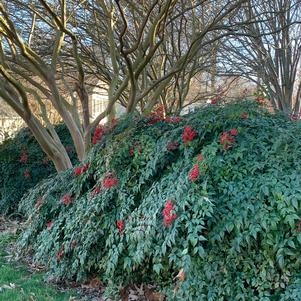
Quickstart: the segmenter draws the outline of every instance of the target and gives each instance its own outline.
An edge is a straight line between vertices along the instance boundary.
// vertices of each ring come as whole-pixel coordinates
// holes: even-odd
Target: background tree
[[[134,2],[128,1],[118,1],[112,2],[108,5],[105,1],[94,1],[86,9],[85,19],[94,20],[89,23],[81,22],[85,27],[81,28],[90,39],[82,39],[88,67],[95,66],[97,75],[109,83],[109,95],[113,102],[117,99],[127,100],[125,105],[129,113],[138,105],[142,111],[149,111],[159,100],[169,112],[180,111],[185,101],[192,78],[198,73],[208,71],[211,62],[210,57],[213,53],[211,44],[230,33],[223,29],[229,19],[233,18],[243,1],[202,1],[195,4],[189,1],[153,1],[138,5]],[[111,16],[115,16],[113,23]]]
[[[270,100],[274,108],[289,113],[299,114],[300,110],[301,82],[298,75],[301,65],[301,2],[297,0],[284,0],[260,1],[254,0],[247,3],[237,16],[245,25],[241,27],[241,31],[232,36],[232,39],[224,39],[223,49],[220,53],[220,61],[223,67],[222,74],[234,74],[246,77],[252,81],[256,82],[261,90],[265,93]],[[247,24],[243,21],[253,20]]]
[[[60,0],[49,2],[45,0],[29,1],[12,0],[0,4],[0,33],[1,37],[0,60],[0,95],[25,121],[44,151],[54,163],[58,171],[72,166],[70,159],[53,126],[47,113],[47,104],[55,109],[69,130],[74,143],[79,160],[83,161],[90,145],[91,133],[103,118],[109,115],[114,115],[114,105],[118,102],[125,106],[128,113],[139,107],[141,111],[149,112],[159,101],[165,102],[165,107],[171,104],[169,111],[179,111],[184,102],[191,79],[196,70],[204,67],[205,58],[210,54],[210,45],[222,37],[228,35],[229,21],[237,14],[245,0],[225,1],[216,6],[216,1],[205,0],[196,3],[187,1],[149,1],[139,5],[134,1],[70,1]],[[90,78],[95,76],[108,84],[109,101],[106,109],[91,122],[87,86]],[[41,109],[38,117],[33,107],[37,106]],[[170,90],[174,92],[174,97],[169,99]]]
[[[51,158],[58,170],[62,170],[72,166],[70,159],[54,128],[47,115],[45,101],[50,103],[60,115],[68,128],[73,139],[78,156],[81,161],[84,157],[85,150],[80,121],[78,117],[76,103],[70,103],[59,90],[59,81],[57,80],[60,57],[64,41],[66,37],[65,29],[67,17],[66,2],[57,3],[60,13],[60,18],[56,15],[46,2],[40,1],[40,6],[31,7],[31,3],[11,2],[0,6],[1,17],[0,22],[2,39],[0,72],[2,76],[0,94],[5,101],[23,118],[46,154]],[[34,95],[34,100],[40,107],[42,121],[34,114],[27,95]],[[50,41],[49,48],[40,47],[42,32],[46,40]],[[21,11],[25,18],[21,21],[18,17]],[[77,51],[75,38],[74,45],[74,57]],[[40,28],[36,26],[41,23]],[[37,37],[34,35],[38,32]]]

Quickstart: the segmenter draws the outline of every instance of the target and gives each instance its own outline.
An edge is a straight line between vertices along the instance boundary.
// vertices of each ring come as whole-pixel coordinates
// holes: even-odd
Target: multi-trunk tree
[[[57,134],[49,117],[48,107],[54,109],[66,125],[72,137],[79,160],[83,161],[90,146],[91,133],[103,118],[114,115],[114,106],[117,102],[123,105],[129,113],[137,108],[142,112],[148,112],[159,102],[163,103],[167,112],[178,112],[184,104],[192,77],[201,70],[206,70],[212,50],[211,46],[222,37],[230,34],[230,22],[248,0],[220,1],[207,0],[199,1],[161,0],[144,1],[139,4],[135,1],[86,0],[82,1],[13,0],[0,3],[0,97],[10,105],[25,121],[44,151],[54,163],[58,171],[72,167],[67,153]],[[92,78],[96,78],[107,84],[109,101],[105,110],[92,121],[89,106],[88,88]],[[231,24],[231,31],[235,28],[234,20]]]
[[[260,89],[268,98],[275,109],[280,110],[288,114],[300,115],[301,81],[301,2],[298,0],[282,0],[264,1],[250,0],[244,7],[237,16],[237,21],[239,20],[245,25],[229,39],[225,39],[223,45],[223,49],[220,53],[220,66],[223,66],[221,72],[228,75],[233,74],[243,76],[257,83]],[[248,24],[245,20],[251,20]]]

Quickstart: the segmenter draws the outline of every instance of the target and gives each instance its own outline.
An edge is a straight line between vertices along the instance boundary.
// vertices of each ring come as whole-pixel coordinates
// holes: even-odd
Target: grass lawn
[[[6,256],[8,256],[7,249],[8,244],[14,241],[16,237],[13,233],[3,232],[0,235],[0,301],[65,301],[78,300],[76,293],[65,293],[57,291],[53,286],[46,284],[43,280],[43,273],[41,272],[30,273],[24,265],[14,262],[8,262]]]

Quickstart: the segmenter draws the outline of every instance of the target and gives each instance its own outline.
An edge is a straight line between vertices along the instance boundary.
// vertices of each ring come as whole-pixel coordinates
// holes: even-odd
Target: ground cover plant
[[[293,122],[286,116],[270,113],[254,102],[244,101],[223,106],[214,104],[182,117],[165,117],[160,110],[146,117],[132,116],[118,121],[116,126],[98,129],[93,140],[95,145],[85,163],[44,181],[23,198],[20,209],[28,218],[26,230],[18,243],[20,252],[32,252],[35,260],[48,266],[53,278],[82,280],[92,275],[98,275],[107,288],[107,295],[117,296],[122,288],[141,283],[153,284],[170,300],[301,300],[300,254],[301,230],[300,210],[301,190],[301,135],[299,123]]]
[[[47,157],[40,147],[28,128],[23,128],[14,138],[4,141],[0,146],[0,214],[12,214],[18,206],[18,204],[25,192],[29,189],[35,186],[38,182],[56,172],[53,164]],[[58,125],[56,129],[72,159],[75,163],[75,153],[70,136],[64,125]]]

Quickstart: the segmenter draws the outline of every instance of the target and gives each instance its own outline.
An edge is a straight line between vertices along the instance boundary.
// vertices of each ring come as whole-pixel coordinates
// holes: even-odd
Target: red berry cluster
[[[72,203],[73,199],[72,198],[69,194],[64,195],[61,200],[61,201],[64,205],[68,205]]]
[[[186,126],[184,129],[183,135],[182,136],[184,144],[186,144],[190,141],[191,141],[196,137],[198,133],[189,126]]]
[[[171,225],[172,221],[176,219],[177,217],[176,213],[174,213],[174,207],[171,201],[170,200],[165,203],[165,207],[163,211],[164,223],[164,224],[168,229]]]
[[[75,175],[78,176],[82,174],[82,168],[80,167],[76,167],[74,170]]]
[[[23,164],[26,164],[28,160],[28,154],[24,151],[25,152],[21,152],[23,153],[21,154],[19,162]]]
[[[64,253],[64,244],[56,254],[56,258],[57,262],[60,262]]]
[[[47,229],[50,231],[53,225],[53,222],[51,220],[47,222]]]
[[[220,96],[222,95],[218,95],[216,96],[210,100],[210,104],[214,105],[218,105],[218,104],[222,97]]]
[[[93,138],[93,143],[94,145],[97,144],[106,133],[106,129],[104,127],[100,126],[96,128]]]
[[[90,165],[89,164],[89,163],[81,167],[76,167],[74,171],[75,175],[78,176],[82,175],[84,173],[88,170]]]
[[[221,134],[220,138],[220,142],[223,146],[224,150],[228,150],[230,148],[236,143],[235,138],[235,137],[238,133],[239,132],[235,129],[231,129],[230,131],[224,132]]]
[[[115,118],[114,118],[110,121],[110,125],[98,126],[96,129],[94,133],[92,142],[94,145],[101,141],[101,140],[110,130],[114,129],[117,125],[118,120]]]
[[[104,188],[109,189],[117,185],[118,185],[118,180],[112,173],[108,173],[105,177],[103,181],[103,183],[102,183]]]
[[[200,174],[200,169],[198,163],[196,163],[193,167],[189,173],[189,177],[190,181],[195,182],[197,180],[201,173]],[[197,161],[203,161],[203,156],[202,154],[198,154],[197,157]]]
[[[200,175],[199,165],[197,164],[195,164],[192,169],[189,173],[189,177],[190,181],[195,182],[198,178]]]
[[[29,170],[25,170],[23,174],[24,178],[28,179],[32,176],[31,175]]]
[[[150,113],[146,116],[150,118],[147,124],[150,125],[152,125],[159,122],[164,120],[164,107],[163,105],[159,105],[155,110]]]
[[[203,161],[203,157],[202,154],[199,154],[197,157],[197,161]]]
[[[119,232],[119,235],[121,235],[125,227],[125,222],[122,220],[117,220],[116,225],[117,228]]]

